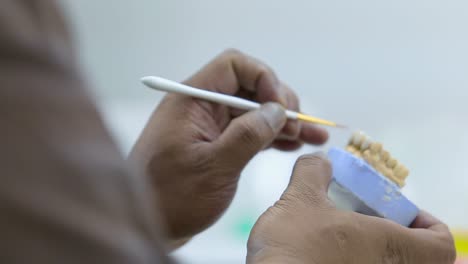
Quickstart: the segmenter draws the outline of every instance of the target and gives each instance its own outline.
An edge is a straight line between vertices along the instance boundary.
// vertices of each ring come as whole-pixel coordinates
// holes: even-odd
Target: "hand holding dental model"
[[[325,155],[304,155],[296,163],[290,183],[281,198],[260,217],[251,234],[248,245],[248,263],[286,263],[291,264],[314,263],[340,264],[345,263],[374,264],[378,263],[405,264],[453,264],[454,260],[453,240],[446,225],[425,212],[421,212],[410,228],[405,227],[387,220],[357,213],[338,210],[326,195],[331,178],[331,167]]]

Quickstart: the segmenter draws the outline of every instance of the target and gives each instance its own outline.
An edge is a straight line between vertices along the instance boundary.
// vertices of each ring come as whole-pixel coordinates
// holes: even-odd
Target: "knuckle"
[[[404,245],[401,244],[404,242],[398,239],[394,237],[396,236],[390,234],[387,237],[383,254],[382,255],[382,259],[381,263],[395,264],[404,263],[410,263],[408,258],[409,254],[409,253]]]
[[[240,50],[233,48],[228,48],[221,53],[220,57],[223,58],[227,58],[228,60],[234,58],[238,57],[242,57],[245,56]]]
[[[258,79],[259,81],[262,77],[263,78],[267,79],[273,82],[271,83],[276,86],[280,87],[280,82],[274,70],[269,66],[262,62],[258,61],[257,62],[257,69],[256,69],[258,73]]]
[[[320,237],[328,237],[328,246],[334,248],[337,252],[339,256],[349,256],[355,254],[359,251],[359,246],[356,242],[360,240],[362,235],[359,231],[354,219],[345,215],[335,215],[336,217],[322,224],[318,232]],[[342,259],[343,263],[347,263],[348,260]]]
[[[335,224],[331,229],[333,230],[328,230],[330,235],[331,234],[332,234],[338,249],[343,252],[350,252],[354,251],[353,248],[355,244],[353,242],[357,234],[356,230],[351,222],[344,223],[343,221],[339,221],[342,223]]]
[[[262,75],[266,75],[275,76],[275,73],[272,68],[267,65],[263,63],[259,63],[258,68],[259,74]]]
[[[249,57],[239,50],[232,48],[230,48],[225,50],[215,58],[214,63],[218,69],[222,72],[227,72],[234,71],[234,74],[237,75],[236,67],[235,65],[241,64],[241,65],[245,63],[245,60],[246,62],[248,58]]]

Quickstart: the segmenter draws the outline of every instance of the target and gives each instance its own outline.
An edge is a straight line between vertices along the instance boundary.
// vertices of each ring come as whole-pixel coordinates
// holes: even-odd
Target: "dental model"
[[[361,132],[354,133],[345,149],[349,152],[358,157],[362,158],[366,161],[375,169],[383,175],[401,187],[404,187],[405,181],[409,174],[409,170],[390,155],[390,153],[384,149],[381,143],[376,142],[372,142],[370,138]]]
[[[401,188],[405,185],[405,181],[409,174],[409,170],[402,164],[392,157],[388,151],[384,149],[382,144],[371,140],[370,138],[361,132],[358,132],[353,134],[345,150],[337,148],[330,149],[328,155],[332,164],[333,172],[333,179],[329,189],[329,196],[334,201],[338,208],[350,210],[368,215],[386,218],[405,226],[409,226],[419,213],[419,209],[401,193]]]

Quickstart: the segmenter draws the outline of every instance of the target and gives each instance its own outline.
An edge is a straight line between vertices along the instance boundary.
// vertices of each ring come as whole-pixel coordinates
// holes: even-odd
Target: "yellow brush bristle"
[[[327,126],[342,128],[346,128],[348,127],[334,122],[319,118],[303,114],[299,113],[297,115],[297,119],[301,120],[302,121],[309,122],[317,124],[319,124]]]

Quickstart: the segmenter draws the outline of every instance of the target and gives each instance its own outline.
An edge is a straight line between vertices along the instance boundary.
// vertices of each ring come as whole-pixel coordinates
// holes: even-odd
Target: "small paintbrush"
[[[151,88],[162,91],[182,94],[232,107],[245,110],[251,110],[258,109],[261,105],[258,103],[237,97],[200,89],[192,87],[179,83],[162,78],[153,76],[148,76],[141,79],[142,83]],[[341,125],[334,122],[289,110],[285,110],[286,114],[289,119],[299,120],[312,123],[341,128],[347,128],[347,126]]]

